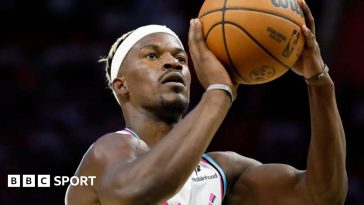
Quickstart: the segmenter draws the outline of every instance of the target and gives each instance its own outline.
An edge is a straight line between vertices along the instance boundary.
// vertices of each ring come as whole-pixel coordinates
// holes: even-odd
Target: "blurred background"
[[[120,35],[139,26],[152,23],[166,25],[179,34],[186,44],[189,20],[197,15],[203,0],[153,0],[135,0],[131,1],[119,0],[46,0],[29,1],[23,0],[2,0],[0,6],[0,23],[1,27],[0,54],[0,204],[8,205],[19,204],[64,204],[65,187],[37,188],[7,188],[7,174],[43,174],[72,176],[88,147],[99,137],[106,133],[122,129],[124,125],[120,110],[105,82],[103,65],[97,62],[100,56],[106,56],[111,46]],[[310,132],[307,90],[305,82],[290,71],[271,83],[253,86],[240,86],[239,95],[228,115],[208,150],[230,150],[266,163],[286,163],[305,170]],[[346,205],[364,205],[364,170],[362,140],[364,136],[364,67],[361,61],[364,56],[364,2],[359,0],[323,0],[319,1],[307,0],[316,19],[317,37],[325,62],[329,65],[331,75],[336,84],[337,101],[346,132],[347,146],[347,167],[349,178],[349,190]],[[204,91],[195,77],[191,88],[192,96],[190,109],[196,105]]]

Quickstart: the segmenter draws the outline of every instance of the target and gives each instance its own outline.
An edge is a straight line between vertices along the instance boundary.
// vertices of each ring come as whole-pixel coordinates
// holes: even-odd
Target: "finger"
[[[191,19],[190,22],[190,26],[188,36],[188,43],[190,48],[191,46],[193,43],[192,44],[192,39],[196,38],[193,36],[195,36],[194,31],[194,27],[193,29],[194,25],[194,19]]]
[[[309,48],[313,48],[315,46],[316,40],[315,34],[308,29],[306,25],[303,25],[302,30],[303,33],[306,39],[306,44]]]
[[[207,47],[205,40],[204,34],[203,33],[202,24],[200,20],[198,19],[192,19],[190,23],[189,40],[189,46],[191,54],[194,55],[201,53],[206,51]]]
[[[195,23],[195,19],[191,19],[190,21],[190,25],[188,37],[188,42],[190,54],[193,62],[195,65],[196,59],[196,55],[198,55],[198,53],[195,42],[196,36],[196,31],[195,33],[196,28]]]
[[[299,2],[300,6],[304,13],[306,23],[307,27],[311,30],[311,33],[312,31],[314,35],[315,33],[315,25],[314,18],[310,9],[307,4],[304,0],[300,0]]]

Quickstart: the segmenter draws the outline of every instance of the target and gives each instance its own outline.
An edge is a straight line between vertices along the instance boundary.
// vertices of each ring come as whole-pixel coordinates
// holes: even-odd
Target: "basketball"
[[[281,76],[289,70],[295,63],[299,57],[303,48],[305,41],[304,35],[301,32],[301,28],[305,23],[303,12],[298,4],[295,0],[205,0],[199,12],[199,17],[203,25],[203,30],[206,41],[208,47],[227,68],[230,75],[235,82],[241,84],[260,84],[269,82]]]

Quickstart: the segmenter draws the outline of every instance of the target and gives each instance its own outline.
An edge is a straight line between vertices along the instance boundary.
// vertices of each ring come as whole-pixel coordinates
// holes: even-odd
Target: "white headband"
[[[146,25],[148,26],[143,26],[138,28],[135,30],[128,36],[126,38],[119,46],[116,51],[113,58],[111,65],[110,77],[112,82],[115,78],[116,78],[122,63],[128,53],[133,46],[140,40],[144,37],[150,34],[157,33],[165,33],[169,34],[173,36],[178,40],[182,47],[183,49],[183,45],[177,35],[170,29],[165,26],[157,25]]]

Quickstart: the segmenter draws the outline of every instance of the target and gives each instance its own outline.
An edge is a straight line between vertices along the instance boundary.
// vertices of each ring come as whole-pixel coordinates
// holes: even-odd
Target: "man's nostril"
[[[180,64],[176,66],[177,71],[178,70],[182,70],[183,69],[182,64],[181,66]]]
[[[164,63],[164,68],[168,69],[172,68],[172,64],[166,63],[165,65]]]

